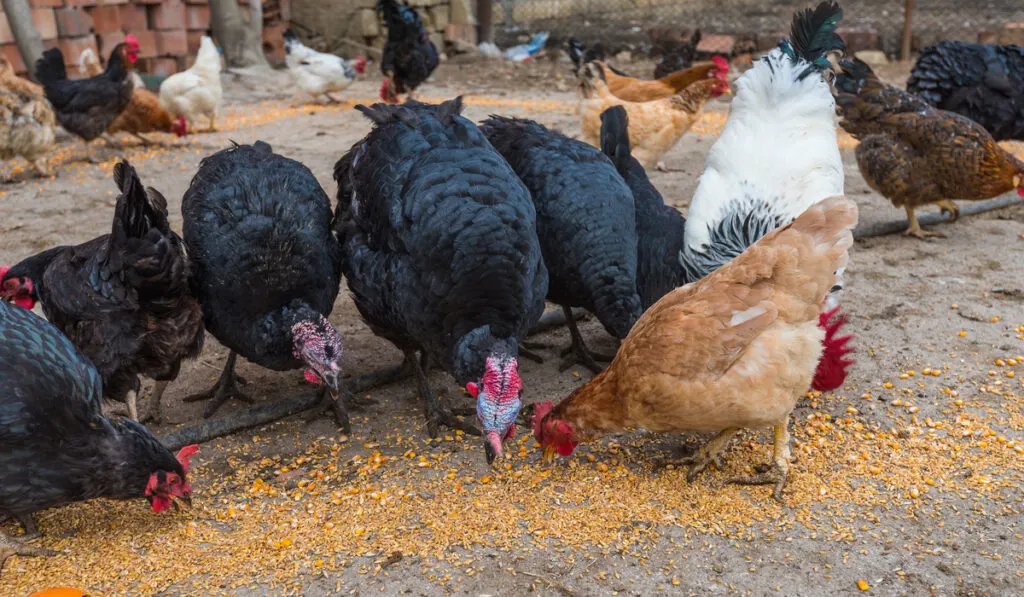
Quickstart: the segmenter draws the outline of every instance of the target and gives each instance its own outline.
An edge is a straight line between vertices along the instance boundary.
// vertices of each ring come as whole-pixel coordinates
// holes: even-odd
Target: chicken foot
[[[0,530],[0,571],[1,573],[7,559],[14,555],[25,557],[45,557],[59,555],[60,552],[28,545],[22,542],[9,537]]]
[[[954,222],[960,217],[960,209],[955,202],[948,200],[937,201],[936,203],[940,208],[942,214],[949,214],[950,216],[949,222]]]
[[[790,435],[788,431],[789,416],[785,420],[773,427],[774,437],[773,463],[757,467],[757,473],[749,477],[731,478],[728,483],[744,485],[763,485],[774,484],[773,499],[784,504],[783,491],[787,481],[790,468]]]
[[[415,355],[411,351],[406,354],[406,359],[412,361],[418,389],[423,404],[424,414],[426,419],[428,433],[435,439],[438,435],[438,428],[442,425],[452,429],[458,429],[468,434],[478,436],[482,433],[475,427],[458,418],[451,410],[442,406],[437,395],[430,388],[426,373],[429,363],[429,357],[424,351],[418,364],[415,360]]]
[[[246,383],[243,379],[235,374],[235,369],[237,354],[232,350],[227,360],[223,373],[216,383],[210,390],[183,398],[183,402],[194,402],[206,400],[213,400],[204,413],[204,418],[210,418],[229,398],[235,398],[250,405],[254,401],[237,387]]]
[[[928,237],[945,237],[942,233],[934,231],[926,231],[921,228],[913,208],[908,205],[905,208],[909,225],[904,234],[906,235],[915,237],[919,239],[924,239]],[[957,207],[957,213],[959,213],[959,209]]]
[[[153,403],[153,412],[149,415],[145,416],[140,422],[151,422],[155,424],[162,424],[162,397],[171,381],[156,381],[150,394],[150,399]]]
[[[576,364],[580,364],[591,370],[596,375],[604,369],[598,365],[596,360],[611,361],[614,357],[607,358],[603,355],[592,353],[587,347],[569,308],[563,307],[566,319],[566,323],[569,329],[572,341],[571,345],[562,353],[563,359],[559,367],[559,371],[564,371]]]
[[[687,482],[692,482],[711,464],[721,471],[724,467],[722,456],[722,452],[729,442],[738,432],[740,428],[727,428],[699,448],[696,453],[689,457],[670,459],[662,459],[659,464],[666,465],[682,465],[690,467],[687,473]]]

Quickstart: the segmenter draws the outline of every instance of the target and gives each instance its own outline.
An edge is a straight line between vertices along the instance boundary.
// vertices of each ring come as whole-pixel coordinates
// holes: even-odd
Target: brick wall
[[[198,49],[200,40],[210,26],[210,12],[208,0],[29,0],[35,24],[46,48],[59,47],[64,55],[70,77],[78,77],[77,61],[84,48],[91,48],[100,54],[105,62],[113,48],[128,33],[134,34],[140,43],[140,58],[135,67],[142,72],[163,75],[171,74],[188,66]],[[290,0],[264,0],[264,46],[268,60],[274,63],[283,61],[283,46],[279,38],[289,18]],[[18,51],[6,17],[0,7],[0,55],[10,61],[19,74],[25,74],[27,69]]]

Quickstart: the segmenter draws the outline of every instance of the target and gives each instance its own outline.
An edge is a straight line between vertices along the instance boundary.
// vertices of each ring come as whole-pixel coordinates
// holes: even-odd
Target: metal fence
[[[554,42],[570,35],[602,41],[607,46],[621,45],[642,50],[658,50],[657,46],[665,36],[680,38],[683,32],[698,28],[705,34],[728,36],[739,44],[737,51],[746,51],[758,45],[771,47],[787,29],[794,11],[815,4],[814,0],[497,0],[494,21],[501,39],[525,31],[550,30]],[[879,48],[892,56],[899,56],[904,42],[905,14],[910,16],[910,36],[905,39],[915,49],[946,39],[1024,44],[1024,0],[981,0],[976,3],[957,0],[850,0],[842,3],[845,15],[841,30],[854,50]],[[714,37],[704,45],[717,41]]]

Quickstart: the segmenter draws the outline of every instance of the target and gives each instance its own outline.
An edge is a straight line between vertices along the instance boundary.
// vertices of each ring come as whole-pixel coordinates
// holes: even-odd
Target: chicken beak
[[[192,503],[190,495],[182,495],[177,497],[177,499],[173,502],[177,510],[179,501],[185,504],[188,508],[192,508]]]
[[[554,459],[555,450],[553,446],[545,446],[543,453],[543,459],[542,457],[544,463],[551,463]]]

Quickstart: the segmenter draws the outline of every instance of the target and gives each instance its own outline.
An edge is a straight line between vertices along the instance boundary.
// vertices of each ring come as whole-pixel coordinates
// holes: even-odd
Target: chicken
[[[52,107],[46,99],[44,90],[34,83],[16,76],[10,64],[5,59],[0,59],[0,159],[8,160],[20,156],[32,164],[39,176],[49,176],[42,157],[55,141],[54,129],[56,122]]]
[[[93,77],[98,75],[103,72],[103,67],[98,57],[91,48],[87,48],[79,55],[78,64],[79,74],[83,77]],[[144,89],[145,85],[140,76],[134,69],[129,72],[129,78],[131,79],[135,89]],[[137,38],[130,34],[125,36],[126,41],[130,38],[137,44]]]
[[[381,99],[389,103],[398,103],[398,95],[407,93],[411,99],[416,89],[432,74],[439,64],[439,56],[436,46],[430,41],[428,33],[415,9],[407,4],[401,4],[396,0],[377,0],[376,10],[384,19],[388,33],[382,56],[381,71],[385,78],[380,91]]]
[[[1024,48],[1012,45],[990,45],[951,41],[942,41],[921,51],[919,58],[907,82],[907,91],[919,96],[938,108],[962,115],[980,124],[998,141],[1010,139],[1024,140]]]
[[[583,307],[595,314],[608,333],[618,339],[624,339],[643,310],[637,291],[637,227],[633,196],[609,159],[596,149],[529,120],[493,117],[480,125],[491,143],[508,162],[530,191],[537,213],[537,233],[550,277],[548,299],[565,309],[572,340],[572,360],[563,361],[562,369],[577,361],[596,372],[601,370],[595,361],[611,359],[593,356],[586,347],[569,311],[571,307]]]
[[[199,449],[193,445],[182,448],[175,457],[146,428],[131,420],[103,417],[100,405],[103,390],[100,372],[57,329],[28,310],[0,301],[0,390],[0,518],[17,518],[24,528],[26,539],[39,535],[33,516],[36,511],[95,498],[126,499],[146,498],[155,512],[166,511],[176,499],[189,503],[192,491],[188,481],[190,459]],[[32,556],[54,555],[49,551],[17,542],[0,531],[0,570],[11,555]]]
[[[103,380],[104,398],[127,403],[129,417],[138,421],[137,401],[140,374],[154,379],[153,406],[155,421],[161,419],[161,397],[169,382],[177,378],[181,361],[199,356],[204,337],[200,307],[188,288],[189,264],[181,239],[169,228],[165,198],[157,190],[144,188],[132,166],[122,161],[114,167],[114,180],[120,190],[111,233],[76,246],[59,246],[35,255],[8,269],[0,267],[0,299],[19,300],[29,309],[38,300],[46,315],[97,368]]]
[[[601,150],[610,158],[632,193],[636,211],[637,261],[636,271],[637,289],[642,307],[646,310],[663,296],[686,282],[684,270],[679,260],[679,256],[684,246],[685,219],[679,211],[670,206],[666,206],[661,195],[649,180],[645,171],[638,161],[631,156],[628,134],[628,117],[623,106],[614,106],[602,113]]]
[[[194,129],[199,119],[206,118],[209,122],[209,131],[215,130],[215,120],[219,113],[222,91],[220,79],[221,61],[218,50],[209,36],[203,36],[195,62],[192,67],[182,72],[170,76],[160,85],[159,96],[160,105],[174,116],[183,116],[187,122],[190,129]]]
[[[838,270],[845,269],[857,219],[857,205],[840,196],[815,204],[791,223],[766,234],[739,256],[700,281],[672,291],[644,313],[622,345],[610,367],[555,406],[546,401],[534,409],[534,435],[549,457],[555,451],[568,457],[579,442],[590,441],[602,435],[639,427],[655,433],[690,431],[719,433],[687,461],[690,482],[712,462],[721,469],[721,451],[741,428],[773,427],[774,451],[772,467],[749,478],[732,480],[744,484],[774,484],[773,496],[781,501],[790,466],[788,422],[793,409],[812,381],[822,350],[823,334],[818,322]]]
[[[436,106],[410,101],[401,106],[356,107],[375,123],[374,129],[335,165],[335,178],[339,184],[337,226],[344,243],[346,279],[358,309],[375,333],[393,342],[406,356],[406,364],[414,369],[430,435],[436,436],[440,425],[477,432],[442,405],[426,379],[426,367],[432,360],[440,365],[475,398],[488,463],[502,454],[502,444],[514,435],[522,385],[518,370],[518,343],[542,315],[549,280],[536,231],[537,214],[526,188],[474,124],[460,116],[461,97]],[[422,363],[416,363],[416,351],[421,352]]]
[[[238,354],[260,366],[283,372],[305,366],[305,380],[324,385],[322,396],[325,404],[331,404],[340,427],[349,430],[348,412],[339,397],[342,339],[328,319],[339,291],[342,261],[341,248],[330,227],[332,216],[329,199],[309,169],[298,162],[273,153],[270,145],[259,141],[252,145],[236,145],[205,158],[182,200],[183,234],[187,250],[194,265],[191,286],[201,305],[206,329],[230,351],[223,374],[211,390],[184,399],[188,402],[213,399],[204,416],[209,417],[231,396],[248,403],[252,400],[239,390],[235,367]]]
[[[916,207],[933,203],[955,220],[960,210],[952,200],[977,200],[990,198],[1014,190],[1024,197],[1024,163],[998,145],[992,135],[979,124],[958,114],[932,108],[923,101],[903,91],[880,82],[866,63],[856,60],[842,62],[843,74],[837,78],[838,100],[843,116],[842,127],[860,141],[855,153],[861,173],[871,187],[898,207],[904,207],[909,224],[906,234],[920,238],[942,235],[938,232],[922,230],[915,214]]]
[[[685,245],[681,258],[688,282],[698,281],[732,260],[768,232],[793,220],[810,206],[826,198],[844,193],[844,167],[837,143],[835,102],[827,78],[833,71],[827,55],[844,51],[843,41],[835,32],[843,13],[837,4],[825,1],[812,10],[796,13],[789,37],[735,81],[736,94],[720,138],[714,142],[688,211],[685,232]],[[839,315],[838,293],[842,286],[841,276],[821,324],[827,335],[819,374],[815,376],[813,387],[821,391],[832,390],[842,385],[852,361],[845,357],[853,350],[848,346],[851,336],[836,336],[846,319]]]
[[[338,102],[330,93],[344,91],[356,80],[357,76],[363,74],[366,66],[366,58],[360,57],[347,61],[335,55],[318,52],[302,44],[291,29],[286,29],[283,34],[286,54],[285,62],[299,89],[315,99],[324,95],[329,101]]]
[[[583,66],[580,73],[580,95],[579,110],[584,141],[599,147],[601,115],[609,106],[622,105],[626,109],[630,123],[629,135],[634,157],[646,167],[656,165],[665,153],[674,146],[699,118],[707,101],[730,91],[725,78],[729,67],[723,60],[719,65],[708,71],[708,77],[695,82],[676,94],[665,98],[643,102],[625,101],[615,96],[609,89],[604,71],[600,63],[592,62]]]
[[[697,49],[702,37],[701,31],[696,28],[689,41],[681,43],[675,48],[665,53],[661,60],[656,66],[654,72],[654,78],[659,79],[682,70],[689,69],[693,64],[697,55]]]
[[[36,78],[42,85],[55,111],[58,122],[69,132],[82,138],[86,142],[87,159],[94,161],[89,143],[102,134],[114,120],[127,106],[135,89],[128,75],[128,68],[138,58],[139,46],[131,40],[115,45],[104,73],[87,79],[75,80],[67,79],[63,54],[56,48],[47,50],[36,64]]]

